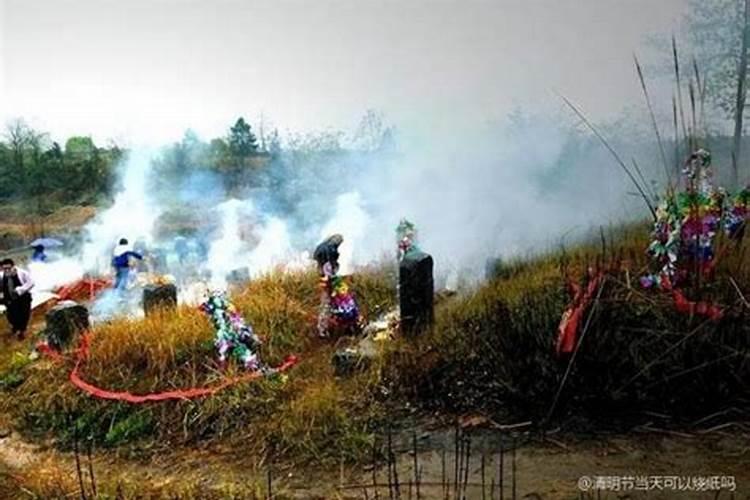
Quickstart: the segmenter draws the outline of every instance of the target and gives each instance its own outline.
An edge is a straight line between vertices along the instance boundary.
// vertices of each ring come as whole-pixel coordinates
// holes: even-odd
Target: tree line
[[[256,188],[279,189],[282,182],[293,182],[292,177],[298,177],[306,182],[319,178],[342,175],[340,171],[324,173],[321,164],[329,165],[343,159],[352,151],[365,152],[380,151],[393,145],[393,128],[386,125],[382,116],[374,111],[367,111],[351,137],[337,131],[287,135],[283,149],[278,130],[264,131],[262,123],[258,135],[246,118],[238,117],[223,136],[204,140],[191,130],[187,130],[181,140],[163,147],[152,160],[151,171],[156,192],[170,193],[198,174],[206,174],[220,183],[223,190],[230,195]],[[23,204],[31,214],[45,215],[64,205],[95,205],[107,202],[117,190],[117,166],[127,158],[128,150],[113,143],[103,146],[97,145],[89,136],[72,136],[62,144],[52,140],[48,134],[34,129],[20,118],[7,124],[4,134],[0,134],[0,203]],[[314,176],[308,171],[313,169],[317,172]]]
[[[118,164],[126,158],[128,151],[114,143],[104,146],[97,145],[90,136],[72,136],[62,144],[51,139],[49,134],[34,129],[20,118],[7,124],[5,132],[0,140],[0,203],[22,203],[42,215],[62,205],[93,205],[107,200],[116,188]],[[202,167],[224,177],[227,185],[244,182],[280,150],[277,133],[272,134],[267,143],[261,145],[246,120],[240,117],[229,129],[226,136],[203,142],[192,131],[187,131],[182,141],[168,147],[153,161],[158,177],[169,180],[181,177]]]
[[[70,137],[63,145],[50,139],[48,134],[34,129],[19,118],[7,124],[4,136],[0,142],[0,201],[7,202],[21,201],[34,204],[41,213],[53,209],[56,205],[75,203],[87,204],[94,203],[103,195],[107,193],[113,182],[114,166],[126,152],[115,144],[104,147],[97,146],[90,137],[78,136]]]

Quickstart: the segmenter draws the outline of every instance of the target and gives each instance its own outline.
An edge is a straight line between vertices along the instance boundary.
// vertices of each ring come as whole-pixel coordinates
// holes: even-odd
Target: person
[[[418,248],[416,242],[417,233],[415,224],[402,217],[396,229],[397,236],[398,256],[399,263],[405,258],[407,254],[418,251]]]
[[[2,302],[6,309],[6,315],[12,329],[12,334],[18,336],[19,340],[24,338],[31,314],[32,297],[31,293],[34,283],[29,273],[22,269],[17,268],[13,260],[8,258],[0,261],[0,294],[2,294]]]
[[[47,262],[47,256],[45,253],[45,247],[42,245],[35,245],[33,248],[33,253],[31,257],[31,262]]]
[[[317,326],[319,337],[323,338],[328,337],[328,328],[331,318],[332,311],[331,306],[331,280],[337,273],[339,269],[339,253],[338,248],[343,241],[343,237],[339,234],[334,234],[327,238],[317,246],[313,253],[313,258],[316,262],[318,266],[318,271],[321,278],[319,312]]]
[[[338,249],[344,240],[341,234],[333,234],[327,238],[317,246],[313,254],[313,257],[317,263],[319,272],[322,277],[329,277],[335,275],[339,269],[339,264],[338,260],[340,255]]]
[[[139,253],[132,250],[127,239],[121,238],[113,253],[112,265],[115,271],[115,283],[114,288],[121,291],[126,289],[127,287],[130,276],[130,259],[133,258],[140,260],[144,257]]]

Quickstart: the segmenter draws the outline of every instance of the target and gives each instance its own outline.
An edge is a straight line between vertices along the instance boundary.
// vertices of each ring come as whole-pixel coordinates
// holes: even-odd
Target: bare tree
[[[393,133],[392,127],[390,127],[386,124],[382,113],[369,109],[362,118],[353,137],[353,142],[355,147],[364,151],[373,151],[377,150],[383,146]]]
[[[43,153],[48,146],[48,138],[47,134],[34,130],[23,119],[15,119],[7,124],[5,134],[12,158],[13,171],[13,180],[18,186],[17,192],[22,193],[26,201],[35,208],[28,212],[35,212],[37,216],[41,217],[44,208],[43,198],[49,173],[44,171]]]
[[[8,123],[6,127],[6,136],[13,160],[13,164],[17,175],[23,176],[24,166],[24,150],[28,147],[31,136],[31,128],[21,119],[15,119]]]

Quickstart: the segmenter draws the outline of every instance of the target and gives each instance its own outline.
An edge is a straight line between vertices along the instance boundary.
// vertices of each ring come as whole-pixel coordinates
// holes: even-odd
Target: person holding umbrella
[[[48,258],[45,252],[45,248],[58,247],[63,245],[62,241],[52,238],[39,238],[31,242],[29,246],[33,249],[33,253],[31,257],[31,262],[47,262]]]
[[[13,335],[17,335],[20,341],[24,338],[31,315],[32,296],[30,292],[34,285],[30,275],[27,271],[17,268],[13,260],[8,258],[0,261],[0,300],[6,308],[7,319],[11,326]]]

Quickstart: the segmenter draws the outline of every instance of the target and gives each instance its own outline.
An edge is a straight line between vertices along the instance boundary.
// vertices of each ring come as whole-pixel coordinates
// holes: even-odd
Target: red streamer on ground
[[[69,376],[70,382],[79,389],[99,399],[122,401],[135,404],[173,400],[186,400],[213,395],[231,386],[257,379],[263,376],[262,372],[258,371],[251,372],[238,377],[229,378],[218,384],[207,387],[198,387],[138,395],[125,391],[113,391],[101,388],[82,379],[80,375],[80,365],[87,358],[91,341],[91,333],[84,333],[81,337],[80,345],[76,352],[75,365]],[[289,355],[280,366],[276,367],[276,372],[284,372],[296,365],[299,360],[295,355]],[[45,344],[40,351],[51,358],[60,361],[65,360],[62,355]]]
[[[56,292],[60,300],[85,300],[83,299],[93,300],[100,291],[111,286],[111,280],[99,278],[84,278],[59,288]]]
[[[585,289],[576,283],[570,283],[570,287],[573,293],[573,301],[563,314],[558,330],[556,349],[558,355],[565,353],[571,353],[574,349],[577,342],[578,334],[583,316],[590,304],[596,291],[604,278],[601,272],[591,278]]]
[[[677,311],[685,314],[705,316],[712,320],[717,321],[721,319],[724,315],[724,310],[720,307],[705,301],[689,301],[681,291],[676,289],[672,291],[675,308]]]

